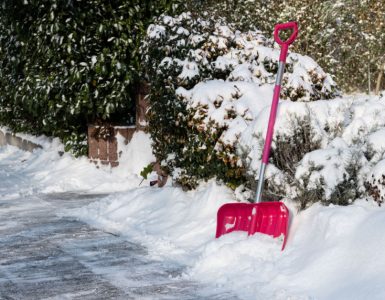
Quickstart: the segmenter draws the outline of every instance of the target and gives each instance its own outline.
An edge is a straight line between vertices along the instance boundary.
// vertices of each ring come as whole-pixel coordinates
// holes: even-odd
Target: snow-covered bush
[[[367,150],[365,154],[374,166],[373,168],[367,177],[365,184],[366,189],[369,195],[380,205],[385,201],[385,128],[381,128],[383,129],[378,130],[371,134],[367,138]]]
[[[299,208],[303,209],[315,202],[330,204],[346,205],[363,196],[370,196],[380,204],[385,198],[385,188],[384,184],[385,168],[384,160],[385,148],[384,140],[385,134],[385,99],[380,97],[353,97],[304,103],[281,102],[278,115],[270,162],[267,171],[266,193],[274,195],[276,199],[287,197],[297,201]],[[242,133],[237,147],[239,155],[242,159],[250,178],[257,178],[262,154],[262,145],[260,138],[266,131],[269,112],[266,108],[258,116]]]
[[[348,147],[339,137],[328,145],[328,148],[316,150],[306,154],[297,167],[293,183],[295,195],[294,200],[299,202],[299,206],[302,210],[313,203],[318,202],[325,204],[349,205],[356,199],[364,195],[364,188],[362,180],[365,176],[363,172],[363,168],[368,162],[361,151],[352,147]]]
[[[334,75],[338,84],[347,90],[353,90],[357,89],[367,91],[369,78],[374,88],[377,75],[385,61],[385,1],[327,0],[295,0],[281,1],[249,0],[245,1],[233,0],[222,1],[208,0],[204,1],[196,0],[191,0],[189,6],[195,13],[200,14],[207,10],[212,14],[224,17],[230,22],[236,24],[237,28],[248,29],[257,28],[266,34],[271,34],[276,23],[291,20],[295,20],[299,22],[300,33],[297,41],[293,46],[296,52],[313,57],[326,71]]]
[[[98,0],[77,1],[57,0],[38,1],[6,0],[0,7],[0,122],[15,130],[57,136],[64,140],[67,150],[71,147],[81,153],[86,149],[85,137],[87,123],[103,120],[122,123],[132,122],[134,101],[133,96],[140,66],[139,43],[144,31],[153,15],[158,15],[175,2],[170,0],[153,1],[129,0],[106,1]]]
[[[263,109],[271,103],[279,55],[279,46],[256,30],[244,32],[240,32],[220,18],[195,18],[189,13],[184,13],[176,17],[162,16],[148,28],[146,41],[143,46],[144,58],[148,79],[151,85],[149,118],[151,135],[154,141],[155,154],[167,171],[173,174],[175,180],[187,188],[193,188],[199,180],[216,177],[235,187],[244,181],[245,168],[235,149],[241,134]],[[338,93],[334,81],[312,59],[291,52],[287,61],[287,70],[283,79],[282,99],[304,102],[335,97]]]

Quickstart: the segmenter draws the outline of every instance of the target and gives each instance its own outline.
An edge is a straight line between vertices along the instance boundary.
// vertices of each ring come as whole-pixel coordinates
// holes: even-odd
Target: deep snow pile
[[[146,187],[107,197],[102,201],[79,210],[68,213],[92,224],[141,243],[148,247],[152,258],[172,261],[188,266],[183,277],[213,284],[218,290],[231,290],[237,293],[241,299],[332,299],[383,299],[385,292],[383,288],[382,278],[385,274],[385,262],[382,258],[382,249],[385,245],[382,225],[385,221],[385,209],[365,200],[359,200],[349,207],[323,206],[317,204],[297,215],[292,203],[287,202],[292,214],[292,220],[288,244],[282,253],[279,241],[260,234],[249,237],[244,233],[237,232],[215,239],[216,213],[221,204],[234,200],[232,191],[211,181],[196,191],[184,193],[180,188],[168,187],[161,189]]]
[[[372,201],[358,200],[348,207],[314,205],[298,214],[293,202],[285,200],[292,213],[288,244],[282,253],[279,242],[267,236],[257,235],[248,238],[245,233],[232,233],[215,240],[216,212],[221,205],[234,200],[234,193],[229,189],[212,182],[200,186],[196,191],[184,192],[179,188],[169,186],[161,189],[146,185],[138,188],[140,178],[134,174],[129,174],[127,165],[114,170],[103,168],[97,169],[85,159],[75,159],[67,154],[60,156],[57,152],[63,148],[56,140],[50,142],[44,139],[44,149],[22,154],[14,147],[0,147],[0,162],[16,156],[21,161],[14,166],[15,174],[28,175],[28,183],[19,182],[20,192],[34,193],[71,192],[109,193],[113,191],[121,191],[79,210],[64,212],[111,232],[117,233],[146,245],[149,249],[149,255],[155,258],[186,265],[183,277],[212,284],[214,289],[234,291],[243,299],[385,299],[382,279],[385,275],[385,262],[382,258],[382,250],[385,246],[385,238],[382,227],[385,221],[385,209]],[[126,153],[144,152],[145,135],[133,140]],[[368,139],[380,148],[383,138],[376,141],[381,132]],[[377,165],[378,174],[385,174],[385,168]],[[141,163],[139,159],[133,163]]]

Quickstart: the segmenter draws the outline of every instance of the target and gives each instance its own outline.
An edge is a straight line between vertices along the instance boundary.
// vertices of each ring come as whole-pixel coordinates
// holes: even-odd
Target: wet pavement
[[[0,165],[0,299],[159,299],[237,299],[230,294],[220,293],[212,288],[180,278],[185,267],[162,261],[155,261],[148,257],[146,248],[128,241],[114,234],[102,231],[73,218],[60,216],[63,210],[84,206],[105,196],[69,193],[43,195],[34,193],[33,189],[24,193],[9,193],[9,184],[16,182],[11,169],[6,170]]]

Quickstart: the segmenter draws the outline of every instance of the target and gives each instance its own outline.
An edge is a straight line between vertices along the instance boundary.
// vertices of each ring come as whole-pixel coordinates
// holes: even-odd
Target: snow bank
[[[119,167],[113,170],[115,173],[126,174],[134,174],[139,176],[144,167],[156,161],[156,159],[152,152],[151,144],[151,140],[150,136],[142,131],[136,131],[130,141],[126,146],[124,142],[124,138],[120,135],[117,137],[118,141],[118,152],[122,154],[119,159]]]
[[[26,134],[20,135],[25,139],[32,141],[42,146],[44,148],[35,150],[31,153],[24,153],[20,159],[20,164],[15,167],[19,173],[23,175],[28,174],[30,180],[29,189],[43,193],[64,192],[68,191],[77,192],[100,193],[108,193],[128,190],[139,186],[142,179],[139,174],[141,170],[151,162],[155,161],[151,149],[149,137],[147,134],[139,132],[134,134],[132,141],[127,145],[120,141],[120,150],[124,152],[122,156],[122,164],[116,168],[112,168],[105,166],[97,166],[89,162],[88,158],[84,157],[76,158],[69,154],[64,152],[64,145],[56,138],[53,139],[42,136],[37,137]],[[16,148],[8,146],[2,149],[2,158],[6,159],[9,156],[15,155]],[[147,179],[143,184],[148,184]]]
[[[148,187],[134,190],[110,197],[70,213],[108,231],[117,233],[146,245],[149,249],[149,254],[155,259],[164,259],[188,266],[183,277],[189,279],[210,283],[218,289],[235,291],[242,299],[369,299],[383,299],[385,295],[382,279],[385,274],[385,262],[382,258],[382,250],[385,246],[385,237],[382,231],[382,225],[385,221],[385,209],[364,200],[359,200],[351,206],[345,207],[314,205],[309,209],[298,214],[294,211],[291,203],[286,203],[291,208],[292,218],[289,240],[285,250],[281,253],[279,241],[268,236],[257,234],[251,237],[242,232],[237,232],[215,239],[216,212],[220,205],[233,199],[232,192],[211,182],[193,192],[186,193],[177,188],[169,187],[161,190]]]
[[[196,258],[191,254],[198,253],[200,248],[205,245],[208,239],[212,239],[216,226],[216,212],[221,205],[233,200],[233,193],[226,187],[218,186],[214,181],[191,192],[183,192],[181,188],[169,187],[162,188],[150,187],[137,188],[122,194],[109,196],[103,201],[91,205],[73,213],[77,216],[91,223],[126,236],[148,246],[151,254],[155,258],[165,258],[177,261],[184,264],[192,264]]]
[[[15,174],[29,180],[18,182],[19,193],[82,192],[103,193],[118,192],[80,209],[64,212],[66,214],[88,222],[109,232],[118,234],[147,246],[152,258],[186,266],[184,274],[180,277],[209,283],[215,289],[234,292],[242,299],[385,299],[385,292],[382,279],[385,275],[385,261],[382,253],[385,246],[385,236],[382,229],[385,222],[385,208],[372,201],[358,199],[350,206],[321,205],[315,204],[298,214],[294,203],[284,200],[291,212],[291,221],[287,245],[282,253],[279,240],[258,234],[248,237],[246,233],[236,232],[215,239],[216,215],[218,209],[222,204],[234,201],[234,194],[231,190],[212,181],[201,185],[196,191],[184,192],[179,188],[169,186],[162,189],[148,186],[148,181],[138,188],[140,178],[135,174],[139,169],[136,164],[146,164],[151,158],[148,149],[148,138],[144,135],[137,135],[129,146],[122,148],[127,161],[115,170],[103,167],[98,169],[86,159],[75,159],[68,154],[58,155],[63,146],[56,140],[43,142],[45,148],[28,153],[21,152],[13,147],[0,147],[0,161],[11,159],[18,162],[14,167]],[[383,154],[384,127],[383,100],[378,98],[357,97],[343,100],[314,102],[311,108],[317,118],[313,120],[323,144],[323,148],[312,152],[304,158],[296,172],[306,172],[306,164],[313,160],[325,166],[313,175],[314,180],[322,173],[332,186],[343,177],[343,161],[350,150],[367,151],[365,158],[369,173],[376,180],[385,177],[385,158]],[[310,112],[302,104],[283,104],[280,115],[286,110],[302,114]],[[255,120],[252,127],[255,133],[264,130],[263,123]],[[331,138],[330,134],[325,134],[327,127],[335,129],[338,135]],[[278,123],[276,127],[286,130],[285,123]],[[262,109],[261,118],[265,114]]]

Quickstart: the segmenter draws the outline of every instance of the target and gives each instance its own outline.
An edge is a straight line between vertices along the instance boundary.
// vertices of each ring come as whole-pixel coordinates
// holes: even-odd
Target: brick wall
[[[119,166],[119,158],[117,138],[118,133],[123,136],[126,144],[131,140],[133,135],[136,130],[135,126],[117,126],[108,128],[110,135],[107,137],[99,133],[104,132],[104,128],[102,126],[94,125],[88,125],[88,145],[89,149],[88,153],[89,159],[93,162],[107,165],[108,164],[114,167]]]
[[[103,133],[101,137],[99,134],[101,126],[95,125],[89,125],[88,130],[88,151],[90,160],[94,162],[99,162],[103,164],[108,164],[114,167],[119,166],[119,153],[118,153],[116,136],[119,132],[125,139],[126,144],[130,141],[133,135],[136,130],[145,130],[147,126],[146,115],[148,104],[146,98],[149,92],[149,85],[143,81],[138,87],[135,98],[136,102],[136,122],[135,126],[117,126],[113,127],[109,126],[105,128],[108,132],[109,137],[105,138]]]
[[[0,146],[9,145],[11,145],[17,147],[22,150],[32,152],[36,149],[42,148],[43,147],[39,145],[28,140],[22,138],[16,134],[0,130]]]

